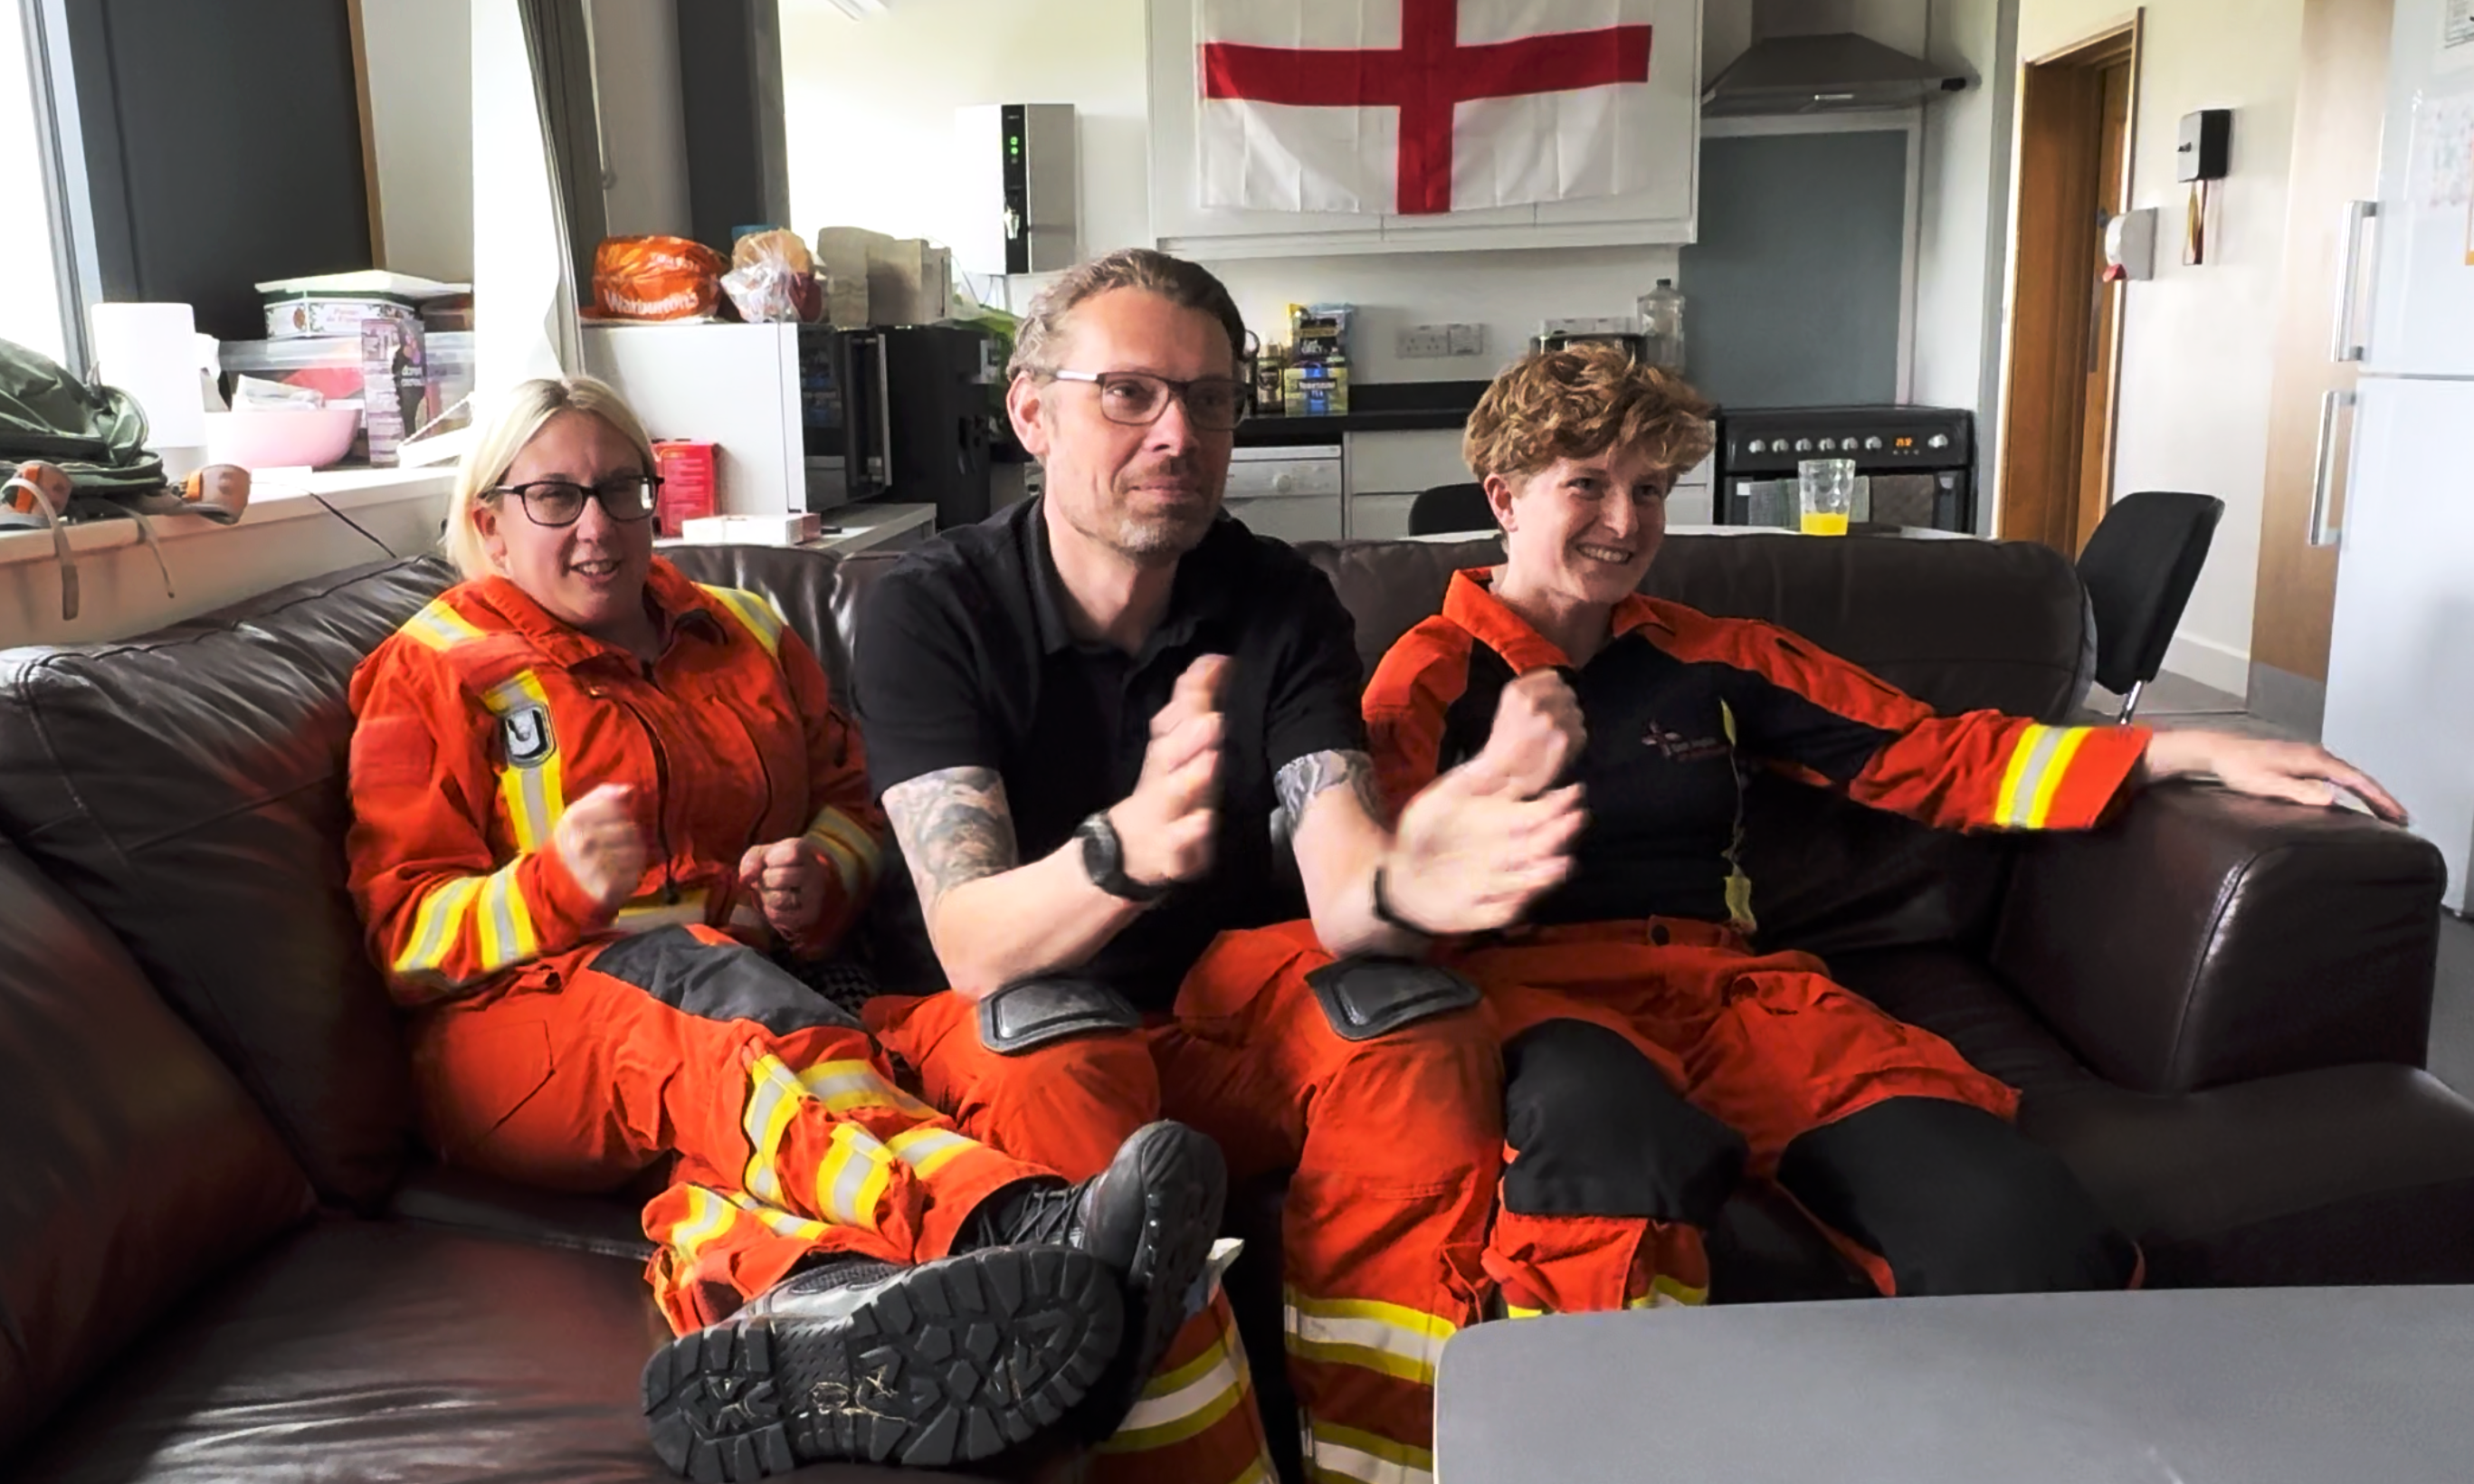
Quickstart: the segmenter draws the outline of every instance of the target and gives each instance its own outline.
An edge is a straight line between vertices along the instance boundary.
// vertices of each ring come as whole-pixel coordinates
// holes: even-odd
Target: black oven
[[[1799,527],[1798,464],[1807,459],[1848,458],[1856,461],[1857,481],[1852,520],[1858,523],[1974,533],[1977,520],[1973,414],[1964,409],[1883,405],[1777,409],[1726,409],[1719,417],[1712,521],[1722,524]]]

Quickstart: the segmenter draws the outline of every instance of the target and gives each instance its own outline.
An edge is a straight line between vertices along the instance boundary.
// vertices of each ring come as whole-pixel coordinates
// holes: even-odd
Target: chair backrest
[[[2122,496],[2108,509],[2078,558],[2077,570],[2088,594],[2097,628],[2096,680],[2107,690],[2121,694],[2157,675],[2173,633],[2203,567],[2225,502],[2214,497],[2187,492],[2141,491]]]
[[[1468,531],[1491,532],[1498,528],[1481,483],[1464,482],[1428,488],[1417,497],[1409,514],[1408,534],[1419,536]]]

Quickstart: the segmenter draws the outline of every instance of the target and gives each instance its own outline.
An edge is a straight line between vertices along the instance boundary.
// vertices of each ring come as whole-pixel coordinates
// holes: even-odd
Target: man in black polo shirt
[[[920,1072],[929,1098],[975,1136],[1071,1174],[1101,1167],[1127,1133],[1163,1113],[1215,1135],[1241,1175],[1294,1166],[1285,1232],[1289,1352],[1312,1454],[1331,1472],[1412,1479],[1430,1472],[1432,1367],[1445,1338],[1479,1316],[1479,1251],[1502,1149],[1499,1056],[1467,985],[1399,957],[1422,953],[1429,936],[1499,928],[1562,877],[1580,816],[1576,793],[1550,786],[1577,741],[1578,714],[1560,679],[1540,673],[1509,691],[1488,745],[1385,821],[1365,751],[1352,623],[1325,579],[1296,554],[1220,515],[1233,430],[1246,403],[1236,357],[1244,327],[1223,285],[1197,266],[1140,249],[1109,255],[1069,273],[1035,304],[1014,353],[1008,406],[1017,434],[1047,470],[1047,496],[944,537],[901,563],[869,596],[856,680],[872,771],[910,870],[950,992],[871,1005],[870,1026]],[[1259,1446],[1232,1355],[1219,1386],[1187,1377],[1222,1340],[1205,1314],[1171,1351],[1159,1395],[1136,1408],[1121,1446],[1164,1443],[1157,1476],[1235,1478]],[[1274,835],[1291,838],[1304,899],[1281,884]]]

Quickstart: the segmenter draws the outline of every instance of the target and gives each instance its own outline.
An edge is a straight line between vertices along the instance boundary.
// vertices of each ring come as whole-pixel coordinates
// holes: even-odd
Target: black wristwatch
[[[1140,905],[1152,905],[1169,893],[1170,884],[1147,885],[1134,881],[1124,870],[1122,842],[1105,811],[1099,811],[1085,818],[1075,831],[1081,843],[1082,864],[1093,885],[1107,894]]]

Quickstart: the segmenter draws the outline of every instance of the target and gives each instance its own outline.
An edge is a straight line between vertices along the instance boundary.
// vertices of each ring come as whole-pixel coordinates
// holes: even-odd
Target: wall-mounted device
[[[963,215],[954,228],[954,247],[962,267],[979,274],[1013,274],[1055,271],[1069,267],[1079,258],[1075,107],[1069,104],[1007,104],[963,107],[956,114],[956,162]]]
[[[2189,183],[2183,260],[2188,265],[2205,264],[2216,214],[2214,184],[2229,176],[2232,109],[2202,109],[2184,115],[2179,122],[2176,150],[2176,182]]]
[[[2152,207],[2141,207],[2110,217],[2104,229],[2103,249],[2106,280],[2145,281],[2154,278],[2154,252],[2158,211]]]
[[[2176,181],[2184,182],[2223,180],[2229,173],[2230,140],[2232,110],[2223,109],[2198,110],[2183,116],[2179,123],[2176,151]]]

